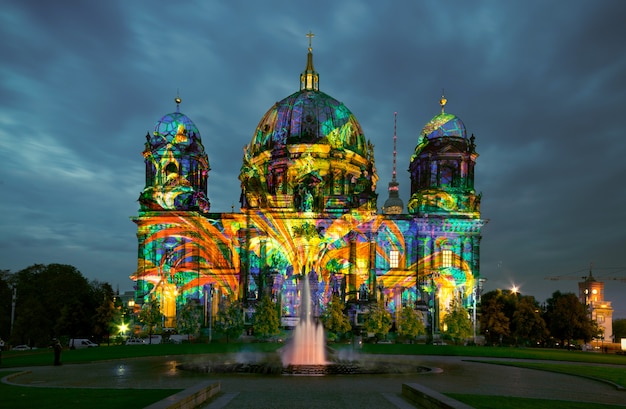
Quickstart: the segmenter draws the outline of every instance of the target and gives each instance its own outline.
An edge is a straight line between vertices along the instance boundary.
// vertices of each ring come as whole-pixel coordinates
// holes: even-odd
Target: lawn
[[[361,351],[365,353],[403,355],[430,355],[453,356],[484,357],[515,359],[528,359],[596,363],[626,365],[626,355],[606,354],[573,350],[532,348],[496,347],[464,346],[456,346],[452,345],[442,346],[418,344],[364,344]]]
[[[477,409],[552,409],[557,408],[580,409],[623,409],[624,406],[577,402],[541,399],[519,398],[514,398],[503,396],[472,395],[462,394],[446,394],[446,395],[471,406]]]
[[[589,378],[609,381],[626,389],[626,368],[615,366],[599,366],[587,365],[565,364],[537,362],[496,361],[484,361],[476,360],[476,362],[481,362],[485,363],[519,367],[547,371],[562,373],[576,376],[580,376]]]
[[[593,352],[571,351],[555,349],[467,346],[441,346],[418,344],[365,344],[358,350],[363,353],[375,354],[408,355],[429,355],[483,357],[515,359],[526,359],[626,365],[626,355],[606,354]],[[284,345],[280,343],[222,343],[200,344],[182,343],[184,344],[172,344],[100,346],[101,347],[76,350],[64,350],[61,358],[64,363],[81,363],[135,357],[220,353],[234,353],[243,351],[258,352],[273,352]],[[14,367],[48,365],[52,364],[53,356],[52,349],[43,349],[28,351],[3,351],[1,367],[6,368]],[[338,350],[354,348],[349,344],[330,344],[330,347]]]
[[[179,389],[92,389],[27,387],[0,383],[1,408],[24,409],[40,408],[53,409],[79,408],[102,409],[107,409],[119,407],[128,407],[131,402],[133,407],[144,407],[167,397],[181,390]],[[9,375],[12,371],[0,371],[0,378]]]
[[[233,353],[242,351],[271,352],[279,348],[283,344],[273,343],[229,343],[196,344],[184,343],[182,344],[170,344],[101,346],[96,348],[91,348],[71,350],[66,349],[62,352],[61,361],[66,364],[75,363],[84,363],[105,360],[140,357],[217,353]],[[6,368],[29,366],[51,365],[53,361],[53,350],[44,348],[30,351],[3,351],[1,367]]]

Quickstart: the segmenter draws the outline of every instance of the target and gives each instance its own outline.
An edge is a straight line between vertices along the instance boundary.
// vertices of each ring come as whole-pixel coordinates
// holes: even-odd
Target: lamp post
[[[212,341],[212,334],[213,314],[213,284],[210,284],[209,289],[209,304],[210,308],[209,315],[209,343],[213,342]]]
[[[477,332],[477,304],[480,300],[482,289],[484,282],[488,279],[484,278],[479,278],[475,284],[474,288],[473,301],[473,334],[474,344],[476,344]]]
[[[473,290],[473,309],[472,313],[473,329],[473,342],[475,346],[476,344],[476,340],[477,322],[476,324],[477,314],[476,312],[477,304],[478,284],[475,284]]]
[[[12,293],[11,314],[10,331],[10,335],[12,335],[13,328],[15,317],[15,310],[17,294],[17,289],[16,285],[12,285]]]
[[[212,328],[213,320],[212,316],[213,304],[213,285],[212,283],[207,286],[205,286],[204,291],[204,320],[205,326],[208,326],[208,332],[209,344],[212,340]]]

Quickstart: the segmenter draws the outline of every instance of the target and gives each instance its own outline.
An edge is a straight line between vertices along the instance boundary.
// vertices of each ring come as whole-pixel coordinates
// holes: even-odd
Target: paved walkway
[[[207,359],[206,356],[168,356],[162,357],[126,359],[88,364],[76,364],[59,366],[19,368],[31,372],[11,379],[11,383],[30,386],[47,387],[113,388],[186,388],[202,380],[213,379],[221,381],[222,396],[205,408],[289,408],[299,407],[316,408],[411,408],[399,397],[402,383],[418,383],[442,393],[461,393],[512,396],[611,404],[626,406],[626,392],[604,383],[578,377],[534,370],[473,362],[460,357],[418,356],[369,356],[375,359],[382,359],[442,369],[431,373],[392,375],[371,375],[314,377],[283,376],[204,374],[183,371],[177,368],[179,364],[199,359]]]

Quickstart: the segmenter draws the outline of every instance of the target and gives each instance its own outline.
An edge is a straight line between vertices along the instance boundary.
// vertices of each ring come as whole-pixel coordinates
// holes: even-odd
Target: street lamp
[[[17,288],[15,284],[12,287],[12,293],[11,314],[10,331],[10,335],[12,335],[14,321],[15,319],[15,310],[17,294]]]
[[[473,332],[474,344],[476,344],[477,330],[477,302],[479,302],[484,282],[488,279],[485,278],[479,278],[475,283],[474,287],[473,296]]]
[[[125,336],[128,329],[128,324],[127,324],[123,322],[121,323],[123,324],[119,325],[119,332],[121,336]]]

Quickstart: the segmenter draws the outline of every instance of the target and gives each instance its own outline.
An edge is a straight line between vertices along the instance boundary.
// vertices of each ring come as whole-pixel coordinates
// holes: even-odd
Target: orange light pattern
[[[131,277],[137,282],[139,296],[145,300],[154,295],[171,305],[170,299],[174,293],[178,309],[191,298],[203,298],[206,285],[212,285],[223,297],[257,299],[263,272],[271,271],[271,292],[278,299],[291,300],[303,272],[315,272],[318,303],[324,306],[334,292],[341,292],[347,300],[357,300],[381,290],[386,299],[405,303],[408,297],[414,301],[431,291],[432,284],[438,289],[441,302],[448,302],[455,296],[468,300],[474,287],[471,253],[452,253],[451,266],[444,267],[444,251],[464,248],[460,245],[449,247],[458,240],[458,234],[453,232],[420,236],[419,232],[425,226],[410,218],[394,220],[369,212],[353,212],[334,217],[313,217],[303,214],[250,211],[246,213],[202,214],[191,212],[155,212],[138,218],[141,253],[136,274]],[[391,268],[390,254],[394,251],[398,252],[399,268]],[[294,305],[284,305],[283,310],[288,316],[298,301],[293,299]],[[397,302],[391,302],[388,307],[395,310]],[[419,247],[416,238],[427,244]],[[419,248],[424,248],[422,254],[417,253]]]

